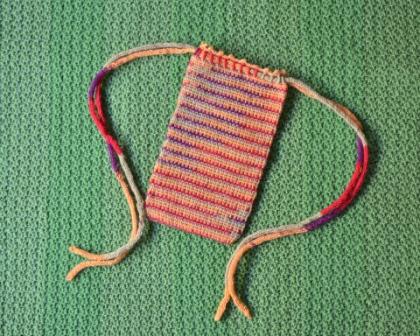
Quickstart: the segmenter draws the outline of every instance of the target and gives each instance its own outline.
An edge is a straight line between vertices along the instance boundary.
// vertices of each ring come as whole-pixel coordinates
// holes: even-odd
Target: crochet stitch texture
[[[420,329],[419,282],[420,239],[419,172],[419,112],[418,1],[325,0],[170,1],[2,0],[0,4],[0,335],[265,335],[293,336],[312,335],[416,335]],[[125,243],[130,233],[130,217],[126,201],[109,165],[105,147],[86,110],[86,90],[93,76],[111,55],[133,47],[163,41],[187,41],[195,46],[202,40],[257,65],[288,69],[288,73],[305,81],[320,93],[348,106],[362,122],[372,151],[368,177],[359,197],[347,212],[319,230],[258,247],[242,259],[237,275],[239,293],[255,315],[251,322],[231,305],[220,324],[211,320],[224,288],[222,276],[228,259],[235,248],[157,224],[145,227],[144,239],[124,262],[113,268],[99,268],[86,271],[70,286],[63,278],[70,266],[82,260],[66,251],[72,242],[92,252],[111,251]],[[313,212],[336,198],[351,177],[355,159],[354,134],[327,108],[290,88],[252,211],[243,235],[288,223]],[[103,87],[104,107],[125,150],[140,190],[145,191],[167,132],[190,55],[157,57],[134,62],[108,78]]]
[[[225,293],[215,314],[215,320],[219,321],[231,300],[248,319],[252,317],[250,310],[238,295],[235,284],[235,276],[241,257],[256,246],[285,237],[309,232],[318,228],[343,213],[356,197],[366,177],[369,153],[367,141],[361,124],[352,112],[340,104],[322,96],[300,80],[287,76],[283,70],[270,71],[237,59],[231,55],[225,56],[222,51],[216,52],[203,43],[197,48],[190,45],[175,43],[160,43],[133,48],[114,55],[94,77],[88,91],[88,106],[91,117],[107,146],[112,169],[123,191],[130,209],[132,224],[131,234],[128,242],[113,252],[99,254],[90,252],[75,246],[70,246],[69,251],[85,259],[68,272],[65,280],[72,281],[83,269],[100,266],[113,266],[123,261],[140,239],[144,230],[146,218],[144,202],[118,139],[114,136],[102,106],[102,83],[106,76],[128,63],[145,57],[194,53],[190,60],[179,98],[177,109],[169,125],[168,135],[150,181],[152,193],[148,193],[146,201],[152,220],[228,244],[238,238],[241,232],[237,226],[232,227],[232,219],[243,218],[242,231],[256,194],[259,177],[254,183],[253,196],[244,204],[227,203],[225,198],[216,198],[214,192],[227,196],[229,189],[213,189],[197,180],[191,180],[200,172],[205,172],[215,180],[223,178],[215,164],[207,166],[208,162],[195,167],[191,176],[189,162],[181,164],[165,152],[169,144],[174,142],[182,146],[177,153],[185,160],[191,158],[191,153],[185,149],[192,149],[193,153],[201,157],[207,154],[217,154],[225,159],[223,163],[230,167],[233,162],[260,164],[259,178],[261,176],[272,140],[263,149],[257,162],[242,156],[259,153],[248,149],[240,142],[234,143],[227,138],[223,141],[211,132],[203,136],[203,124],[196,124],[188,130],[179,120],[179,107],[183,107],[186,97],[204,105],[197,113],[202,117],[210,113],[222,114],[224,123],[229,121],[232,114],[242,116],[242,129],[257,128],[249,121],[260,120],[272,127],[271,134],[273,136],[283,106],[287,84],[309,97],[320,102],[334,112],[356,133],[357,145],[357,159],[354,172],[346,188],[336,200],[316,213],[296,223],[258,231],[242,240],[228,262],[225,275]],[[220,214],[214,209],[209,221],[202,218],[191,216],[191,210],[205,209],[209,202],[232,211],[225,216],[221,227],[219,221]],[[170,205],[165,207],[154,201],[157,189],[159,198],[169,200],[172,194],[176,194],[171,200],[178,212],[172,210]],[[219,86],[224,84],[224,88],[247,90],[248,96],[229,90],[221,93]],[[194,198],[188,206],[181,204],[184,194]],[[184,188],[185,182],[195,183],[192,189]],[[167,172],[161,173],[162,164],[170,166]],[[227,84],[222,82],[223,77],[234,80]],[[200,80],[209,81],[211,85],[206,88]],[[176,172],[173,168],[181,166],[184,170]],[[239,84],[246,83],[253,86],[245,88]],[[270,100],[275,102],[273,107],[266,104]],[[226,235],[215,233],[216,227]],[[174,129],[183,132],[171,134]],[[218,147],[212,145],[222,145],[221,152]],[[276,119],[270,119],[269,113]],[[195,186],[204,187],[200,190]]]
[[[258,184],[261,178],[286,96],[287,84],[279,82],[279,74],[266,73],[261,79],[257,72],[263,73],[259,67],[242,62],[235,58],[213,50],[202,43],[191,58],[188,65],[175,112],[169,124],[169,129],[150,181],[146,201],[146,212],[150,220],[218,241],[229,245],[240,237],[244,229],[256,195]]]

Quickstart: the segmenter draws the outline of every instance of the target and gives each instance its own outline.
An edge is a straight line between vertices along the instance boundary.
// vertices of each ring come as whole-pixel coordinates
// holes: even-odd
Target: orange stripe
[[[241,82],[223,79],[222,76],[212,73],[211,70],[206,72],[200,70],[202,68],[192,67],[187,73],[187,78],[193,79],[202,84],[215,86],[219,89],[237,95],[243,99],[255,101],[268,106],[273,107],[284,101],[285,91],[280,90],[269,92],[265,89],[256,90],[255,87],[251,87],[239,84]],[[215,81],[214,85],[211,81]]]
[[[223,68],[221,67],[217,68],[217,72],[212,71],[212,66],[196,57],[192,57],[190,61],[189,66],[192,70],[202,74],[209,75],[216,77],[221,80],[231,83],[237,86],[246,90],[250,90],[259,93],[266,93],[276,95],[280,92],[281,93],[285,93],[287,90],[287,83],[270,83],[266,81],[259,78],[244,76],[242,74],[243,80],[241,80],[228,76],[240,76],[239,74]],[[223,73],[224,75],[219,74]],[[225,78],[228,77],[229,79]]]
[[[146,202],[146,207],[150,209],[151,208],[167,212],[176,216],[183,219],[188,220],[200,226],[207,227],[215,230],[224,234],[232,232],[240,233],[244,230],[241,227],[232,225],[228,223],[220,221],[222,218],[218,218],[210,217],[203,213],[197,212],[190,208],[183,208],[178,205],[176,206],[172,203],[162,199],[156,198],[149,198],[148,202]]]
[[[225,147],[222,152],[218,149],[221,146],[213,145],[210,143],[198,140],[197,138],[191,139],[185,139],[182,135],[178,134],[175,130],[170,129],[168,132],[168,136],[172,138],[201,150],[238,163],[260,169],[263,169],[266,159],[254,157],[254,160],[247,159],[246,160],[247,156],[241,153],[233,152]]]
[[[179,179],[166,176],[158,175],[157,174],[151,178],[150,181],[153,185],[167,188],[199,198],[201,200],[225,207],[227,209],[234,211],[246,210],[248,208],[252,205],[251,202],[235,199],[227,195],[208,190],[203,190],[202,188],[189,183],[180,183]]]
[[[155,166],[162,165],[169,165],[173,169],[179,169],[179,171],[183,171],[188,169],[199,175],[203,176],[205,178],[209,178],[216,181],[221,181],[230,185],[236,186],[253,191],[256,191],[258,182],[258,179],[253,182],[245,179],[243,179],[244,181],[239,180],[239,176],[235,176],[228,173],[222,173],[211,168],[205,167],[198,162],[188,161],[182,158],[173,155],[169,155],[161,156],[160,159],[167,161],[167,163],[161,161]],[[180,168],[173,166],[181,166]],[[186,167],[185,169],[181,167]]]
[[[183,162],[190,164],[193,162],[198,161],[206,166],[207,170],[216,171],[220,174],[226,175],[227,174],[234,179],[239,179],[249,187],[249,179],[258,181],[263,171],[259,168],[254,168],[247,165],[231,161],[227,162],[227,161],[209,153],[199,152],[195,149],[181,146],[176,143],[168,140],[164,145],[164,149],[166,149],[182,156]],[[190,157],[196,160],[192,160],[188,159]],[[178,158],[180,156],[174,155]],[[256,181],[252,181],[253,184]]]
[[[230,148],[226,146],[222,145],[215,144],[207,140],[192,137],[186,138],[185,134],[175,129],[170,128],[168,131],[168,136],[193,146],[203,151],[206,151],[213,154],[242,164],[251,166],[255,168],[263,169],[266,160],[265,158],[253,155],[253,156],[247,154]]]
[[[268,146],[263,146],[256,144],[248,144],[243,146],[239,140],[234,141],[232,137],[228,137],[224,135],[219,134],[214,131],[210,131],[206,129],[197,127],[194,125],[189,124],[178,119],[173,123],[174,127],[178,127],[180,132],[185,131],[194,134],[195,135],[188,135],[188,137],[192,138],[196,135],[200,135],[210,139],[218,142],[235,150],[241,151],[243,156],[245,153],[265,158],[268,153]]]
[[[149,191],[154,194],[158,194],[160,199],[162,195],[172,195],[176,196],[176,199],[181,200],[181,199],[190,200],[196,204],[200,204],[205,207],[217,211],[220,215],[224,215],[229,216],[234,219],[241,222],[246,222],[244,216],[248,214],[250,210],[247,211],[243,210],[238,212],[236,209],[228,208],[212,203],[205,199],[201,198],[198,196],[191,195],[183,191],[179,188],[175,188],[168,187],[161,185],[150,184]]]
[[[166,190],[159,187],[151,186],[147,192],[147,198],[156,198],[163,199],[174,204],[201,212],[211,216],[230,216],[234,219],[239,222],[243,222],[244,218],[238,215],[234,215],[228,210],[214,205],[209,203],[203,202],[199,203],[197,200],[192,198],[187,195],[183,194],[182,195],[175,192],[173,193],[168,193]],[[239,226],[242,223],[238,223]]]
[[[196,111],[204,116],[210,116],[230,122],[238,124],[238,126],[251,131],[270,136],[274,136],[276,129],[275,125],[271,124],[264,124],[264,126],[261,126],[262,122],[257,120],[249,119],[245,119],[241,116],[238,116],[234,114],[228,113],[216,107],[210,105],[203,102],[197,101],[192,98],[190,98],[185,93],[179,105],[185,105],[188,109]]]
[[[232,186],[227,187],[226,184],[210,181],[206,181],[198,176],[194,172],[182,171],[181,172],[171,167],[170,168],[160,165],[154,170],[154,174],[158,174],[158,175],[181,180],[187,183],[192,184],[198,187],[209,190],[213,192],[225,195],[244,202],[251,202],[254,197],[254,193],[250,193],[250,192],[243,189],[239,189]]]
[[[232,138],[239,138],[249,142],[263,146],[270,146],[271,142],[272,136],[257,134],[253,132],[246,129],[235,127],[228,124],[217,121],[213,119],[206,118],[205,115],[192,113],[186,110],[181,107],[179,107],[175,115],[180,115],[181,117],[204,125],[215,130],[217,130],[228,133],[224,136]]]
[[[271,124],[275,124],[278,118],[280,107],[279,103],[273,111],[264,111],[260,108],[248,105],[249,100],[246,100],[232,96],[230,100],[223,96],[226,95],[230,96],[232,95],[219,91],[222,96],[218,96],[219,92],[212,87],[201,84],[195,85],[190,81],[184,81],[182,89],[204,101],[220,105],[225,108],[233,109],[239,113],[245,118],[249,118],[261,121],[264,121]]]
[[[196,224],[194,224],[186,220],[180,221],[176,219],[173,215],[169,215],[165,212],[160,211],[156,209],[149,208],[147,214],[149,219],[157,222],[186,232],[191,233],[207,238],[212,239],[225,244],[229,244],[235,240],[228,235],[218,234],[211,230],[203,228],[198,229]]]

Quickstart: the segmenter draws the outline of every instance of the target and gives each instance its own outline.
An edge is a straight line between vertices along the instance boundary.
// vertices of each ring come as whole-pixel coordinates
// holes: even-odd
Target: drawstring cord
[[[105,266],[111,266],[119,263],[129,254],[131,250],[139,240],[145,227],[146,217],[144,209],[144,202],[134,180],[132,173],[121,149],[115,137],[112,136],[107,129],[106,118],[103,112],[101,100],[101,85],[103,80],[110,72],[127,63],[136,59],[149,56],[194,53],[195,47],[183,44],[171,43],[161,43],[163,44],[148,45],[126,51],[116,55],[109,60],[105,65],[103,69],[98,72],[91,84],[88,91],[88,106],[91,117],[100,133],[106,142],[113,172],[122,189],[127,201],[130,210],[132,226],[130,237],[128,242],[123,246],[112,252],[103,254],[97,254],[89,252],[75,246],[70,246],[69,251],[72,253],[80,256],[86,260],[80,263],[70,270],[66,277],[66,281],[71,281],[83,270],[90,267]]]
[[[241,259],[247,252],[253,248],[266,242],[271,241],[285,237],[305,233],[314,230],[337,216],[344,211],[357,195],[365,178],[368,165],[368,145],[360,123],[350,110],[339,104],[320,95],[304,83],[296,79],[289,77],[285,77],[284,81],[288,84],[307,96],[320,102],[328,107],[341,117],[354,130],[356,134],[357,158],[354,172],[347,186],[341,195],[331,204],[319,212],[297,224],[258,231],[242,240],[233,253],[227,265],[225,275],[225,288],[224,295],[219,305],[214,318],[217,322],[221,319],[225,311],[230,300],[232,300],[235,306],[248,318],[252,318],[251,312],[244,302],[240,299],[236,291],[235,284],[235,274]]]
[[[136,59],[151,56],[195,53],[196,48],[190,45],[173,43],[163,43],[144,46],[128,50],[113,56],[97,74],[90,85],[88,92],[88,104],[90,115],[98,130],[106,142],[112,170],[125,196],[130,210],[132,227],[130,236],[127,243],[113,252],[102,254],[95,254],[74,246],[70,246],[69,251],[86,259],[75,266],[66,276],[66,280],[71,281],[83,270],[90,267],[105,266],[111,266],[119,263],[126,257],[139,240],[144,230],[146,219],[143,199],[136,185],[131,171],[120,146],[116,138],[109,133],[102,107],[101,96],[102,82],[107,75],[121,66]],[[297,224],[262,230],[258,231],[242,240],[233,253],[227,265],[225,275],[225,288],[224,295],[215,314],[215,321],[221,320],[230,299],[247,318],[251,318],[251,313],[249,309],[236,292],[235,283],[235,275],[241,259],[249,250],[266,242],[275,240],[283,237],[305,233],[316,229],[337,216],[344,211],[357,195],[364,181],[368,165],[368,145],[360,123],[350,110],[339,104],[320,95],[302,82],[290,77],[282,77],[285,82],[307,96],[320,102],[328,107],[344,120],[356,132],[357,158],[354,172],[347,186],[341,195],[331,204],[312,216],[303,220]]]

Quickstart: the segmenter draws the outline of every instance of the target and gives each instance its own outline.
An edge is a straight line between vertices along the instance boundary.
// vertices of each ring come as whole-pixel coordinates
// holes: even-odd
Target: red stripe
[[[200,170],[199,167],[197,167],[191,166],[186,163],[182,164],[180,164],[174,161],[167,157],[163,157],[164,160],[168,161],[170,165],[176,165],[185,166],[184,170],[185,169],[188,169],[200,175],[212,178],[213,179],[225,182],[233,185],[239,187],[249,190],[254,191],[256,191],[256,187],[235,180],[236,179],[231,179],[223,178],[223,175],[212,174],[204,170],[204,171]],[[168,165],[164,162],[159,162],[163,165]],[[255,185],[255,182],[254,184],[251,185]]]
[[[354,199],[357,195],[364,181],[367,172],[368,164],[368,157],[369,155],[367,146],[364,146],[364,155],[363,166],[360,173],[360,168],[357,168],[358,173],[356,178],[352,179],[348,185],[352,187],[347,190],[347,194],[343,197],[333,210],[338,209],[340,212],[346,208]],[[323,214],[330,212],[324,209]],[[360,167],[360,162],[356,165]],[[354,177],[357,172],[352,176]]]
[[[188,86],[194,89],[197,89],[209,95],[213,95],[221,98],[218,99],[224,99],[233,102],[230,104],[243,105],[248,107],[255,108],[268,113],[277,115],[278,111],[271,107],[265,105],[261,103],[253,102],[244,98],[237,97],[233,95],[223,91],[218,91],[214,89],[210,88],[205,84],[201,83],[197,81],[197,83],[192,83],[188,80],[183,80],[183,87]]]
[[[229,204],[230,203],[212,200],[199,194],[198,192],[192,192],[188,190],[182,189],[172,185],[165,183],[160,182],[162,181],[156,181],[153,177],[150,181],[150,184],[154,185],[161,188],[166,189],[188,195],[190,196],[206,202],[218,205],[222,207],[233,211],[237,211],[238,209],[237,207],[233,207],[227,204]]]
[[[239,168],[227,165],[224,165],[219,162],[214,160],[206,159],[203,157],[192,155],[189,153],[183,152],[172,148],[168,148],[164,147],[164,150],[170,152],[175,155],[184,157],[188,159],[196,160],[198,161],[220,169],[228,171],[232,173],[246,177],[252,179],[259,182],[260,174],[248,174],[244,169],[242,170]],[[251,188],[251,190],[256,190],[253,188]],[[250,188],[245,188],[248,189]]]
[[[249,115],[249,113],[242,111],[244,110],[239,110],[235,108],[227,106],[227,107],[222,105],[216,101],[209,100],[208,98],[197,94],[193,91],[189,90],[189,92],[185,93],[185,96],[189,97],[189,98],[194,100],[199,103],[200,103],[200,100],[204,101],[206,105],[207,104],[213,108],[224,114],[228,113],[232,113],[234,112],[227,112],[223,110],[225,109],[229,110],[233,110],[242,116],[240,117],[243,118],[248,118],[262,122],[266,123],[272,126],[276,126],[277,124],[277,120],[275,121],[265,118],[261,115],[262,116],[253,115]],[[279,111],[276,113],[279,114]]]
[[[90,114],[91,117],[97,128],[99,132],[105,140],[108,143],[112,146],[114,150],[118,155],[122,154],[122,150],[118,143],[116,139],[109,134],[106,128],[105,121],[105,119],[102,111],[99,112],[99,116],[96,112],[96,105],[92,97],[88,97],[88,106]]]
[[[188,233],[192,233],[214,241],[214,240],[224,244],[230,244],[231,239],[225,241],[215,236],[213,236],[198,229],[191,228],[187,228],[183,226],[178,225],[171,223],[165,222],[161,224],[163,224],[168,226]],[[155,217],[152,215],[148,214],[148,218],[153,221],[158,223],[162,223],[161,222],[160,218]]]
[[[103,112],[101,98],[101,83],[99,83],[96,89],[95,100],[96,107],[100,118],[104,125],[106,123],[106,119]]]
[[[194,139],[194,135],[198,136],[203,141],[212,143],[211,140],[219,143],[236,151],[239,151],[237,155],[242,155],[245,153],[264,159],[267,157],[267,149],[265,154],[255,149],[243,147],[234,143],[231,143],[222,138],[217,137],[217,138],[213,135],[208,135],[203,133],[199,131],[195,128],[182,125],[179,123],[174,123],[168,126],[176,132],[180,132],[184,134],[187,134]]]
[[[183,202],[182,199],[170,197],[167,193],[161,194],[159,194],[155,191],[149,189],[147,192],[147,197],[150,198],[156,198],[168,201],[174,203],[179,206],[186,208],[192,209],[196,211],[200,212],[213,216],[215,216],[219,214],[216,210],[213,211],[208,209],[204,207],[199,206],[199,203],[195,202],[196,203]],[[244,225],[244,219],[239,217],[239,216],[232,214],[225,214],[228,215],[240,225]],[[146,198],[146,202],[147,204],[147,200]],[[193,202],[195,201],[190,201]]]
[[[321,209],[321,214],[324,215],[328,213],[341,206],[346,200],[354,188],[361,171],[361,165],[357,162],[354,172],[350,181],[342,194],[332,203],[327,207],[322,210]]]
[[[362,169],[362,172],[360,178],[357,183],[352,193],[352,197],[355,197],[356,195],[359,191],[364,181],[367,171],[368,167],[369,151],[367,146],[364,146],[363,151],[364,149],[363,171]]]
[[[271,145],[271,141],[259,141],[260,138],[256,138],[252,137],[242,134],[238,134],[232,131],[226,127],[224,128],[215,123],[216,125],[207,122],[195,117],[190,113],[183,112],[178,110],[176,114],[177,118],[186,119],[204,126],[211,129],[220,131],[227,134],[226,136],[235,139],[239,138],[251,143],[258,145],[269,147]]]
[[[199,149],[203,151],[204,152],[210,153],[232,161],[240,163],[244,165],[247,165],[254,168],[262,169],[264,168],[264,164],[256,164],[248,161],[248,162],[241,160],[236,156],[231,154],[227,155],[225,153],[215,150],[210,147],[208,147],[196,142],[194,143],[188,141],[176,134],[176,133],[172,132],[172,134],[168,134],[168,139],[174,138],[179,141],[188,145]]]
[[[194,79],[202,77],[206,82],[210,82],[210,86],[212,81],[221,86],[224,87],[224,86],[233,90],[238,90],[234,93],[239,93],[252,95],[258,99],[268,99],[276,102],[283,103],[285,99],[278,96],[264,92],[258,92],[255,88],[250,86],[244,85],[247,88],[235,85],[231,82],[227,80],[221,80],[219,76],[207,76],[205,72],[196,71],[199,69],[192,69],[187,72],[187,75],[193,77]],[[267,89],[259,89],[262,91],[267,91]],[[283,92],[279,90],[275,90],[278,92]]]
[[[216,211],[214,211],[214,212],[202,207],[199,207],[196,202],[196,204],[185,203],[180,201],[179,199],[170,197],[166,194],[164,195],[160,195],[155,192],[154,191],[149,189],[147,192],[147,198],[157,198],[165,200],[176,204],[179,206],[181,206],[193,209],[193,210],[201,212],[212,216],[216,215]],[[146,207],[148,202],[146,198]]]
[[[235,199],[241,201],[248,203],[252,201],[252,197],[250,198],[245,198],[235,194],[227,192],[227,191],[220,188],[215,187],[211,187],[205,184],[206,183],[201,183],[194,180],[193,179],[181,174],[176,174],[165,172],[163,172],[158,166],[157,169],[153,172],[156,174],[162,176],[175,178],[194,185],[221,195],[230,197]]]
[[[231,229],[224,227],[216,225],[210,224],[197,218],[192,218],[183,214],[178,211],[174,211],[172,210],[168,207],[163,207],[157,204],[153,203],[153,200],[152,203],[148,202],[150,203],[146,206],[149,208],[156,209],[171,215],[200,225],[223,233],[229,233],[233,232],[240,233],[243,231],[237,228],[231,228]]]
[[[190,104],[186,101],[184,100],[181,105],[187,106],[189,108],[201,113],[205,115],[210,115],[216,118],[221,118],[229,122],[240,124],[241,127],[260,133],[272,136],[275,134],[275,129],[271,130],[273,131],[268,131],[265,129],[257,128],[241,121],[236,120],[229,118],[226,117],[226,112],[220,111],[219,110],[219,114],[222,114],[223,116],[216,114],[209,110],[206,110],[202,109],[196,105],[194,106]]]

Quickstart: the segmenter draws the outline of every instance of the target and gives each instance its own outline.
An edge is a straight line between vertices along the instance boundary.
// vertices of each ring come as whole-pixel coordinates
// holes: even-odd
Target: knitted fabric
[[[419,42],[420,30],[418,1],[349,0],[295,0],[180,1],[2,0],[0,8],[0,335],[148,335],[265,335],[291,336],[314,335],[417,335],[420,329],[419,280],[420,240],[419,171]],[[224,288],[223,273],[236,244],[228,246],[158,224],[147,225],[142,240],[124,262],[112,268],[97,268],[84,272],[71,285],[63,279],[70,266],[82,260],[66,251],[72,242],[94,252],[111,251],[125,243],[130,233],[130,213],[118,182],[109,168],[107,150],[87,113],[86,90],[93,77],[110,55],[141,45],[165,41],[187,42],[196,46],[203,40],[229,53],[264,67],[283,68],[326,96],[349,107],[362,122],[371,148],[371,158],[366,182],[357,199],[345,214],[318,230],[258,247],[243,258],[237,271],[238,291],[255,316],[250,322],[236,309],[229,308],[221,324],[211,320]],[[259,230],[287,224],[317,211],[339,195],[352,175],[355,159],[354,135],[345,124],[325,107],[290,88],[243,238]],[[190,55],[158,57],[136,61],[110,76],[103,84],[104,107],[123,146],[140,190],[145,193],[173,113]]]
[[[332,203],[317,213],[297,223],[258,231],[242,240],[228,262],[225,275],[225,292],[216,312],[215,320],[219,322],[231,300],[248,319],[252,317],[250,310],[236,292],[235,275],[241,257],[254,247],[283,237],[305,233],[317,229],[343,212],[357,196],[367,173],[369,152],[366,138],[361,124],[353,113],[344,106],[324,97],[299,80],[287,76],[283,70],[270,71],[237,59],[231,55],[225,56],[222,51],[216,52],[204,43],[198,48],[186,44],[172,43],[159,43],[142,46],[121,52],[111,58],[93,79],[88,91],[88,106],[91,117],[106,144],[113,172],[123,191],[130,209],[132,224],[131,234],[128,242],[113,252],[99,254],[90,252],[75,246],[70,246],[69,251],[86,259],[71,269],[65,278],[71,282],[83,269],[100,266],[113,266],[123,261],[142,236],[146,218],[143,200],[123,151],[116,137],[112,135],[102,104],[101,86],[105,77],[123,65],[140,58],[154,56],[193,53],[177,106],[183,109],[188,101],[188,109],[194,108],[194,104],[205,104],[196,113],[201,117],[221,113],[223,122],[230,121],[230,114],[245,116],[241,121],[247,131],[251,127],[255,130],[257,125],[248,122],[262,121],[272,127],[270,134],[273,136],[284,101],[288,84],[307,96],[318,101],[333,111],[356,133],[357,145],[357,158],[355,170],[344,192]],[[222,242],[229,243],[239,237],[255,198],[259,177],[254,184],[253,197],[246,199],[244,194],[232,194],[228,188],[213,188],[201,182],[194,173],[203,173],[220,180],[224,177],[215,169],[217,161],[207,161],[213,164],[209,169],[204,165],[191,168],[188,164],[176,162],[176,158],[166,152],[170,143],[181,144],[182,149],[175,152],[183,158],[195,158],[185,148],[192,149],[196,159],[210,153],[221,156],[226,160],[222,163],[231,168],[230,160],[258,168],[261,176],[272,140],[258,151],[254,148],[249,149],[240,141],[236,143],[210,133],[204,134],[202,129],[205,124],[193,124],[193,129],[188,129],[179,116],[179,108],[170,123],[168,136],[151,179],[152,190],[149,194],[153,200],[147,202],[150,219]],[[208,212],[213,210],[212,217],[206,222],[204,217],[197,217],[197,211],[200,207]],[[230,203],[224,198],[216,198],[212,191],[220,195],[234,197],[243,203]],[[234,212],[223,215],[217,212],[217,208],[208,208],[209,203]],[[186,207],[181,194],[195,198]],[[168,205],[159,203],[161,199],[173,201]],[[194,184],[192,189],[185,188],[185,182]],[[180,193],[175,197],[170,199],[170,193]],[[222,150],[211,145],[221,144]],[[244,91],[252,97],[243,96]],[[163,172],[162,166],[170,168]],[[185,169],[180,172],[173,167]],[[253,157],[254,161],[244,155]],[[255,87],[244,86],[244,83]],[[223,93],[219,87],[225,88]],[[258,141],[255,137],[253,145]]]
[[[242,234],[256,194],[286,95],[287,85],[279,82],[279,74],[265,73],[261,79],[259,75],[264,71],[260,68],[217,52],[203,44],[190,59],[178,101],[176,110],[169,124],[167,136],[150,180],[146,203],[147,216],[151,220],[227,244],[234,242]]]

